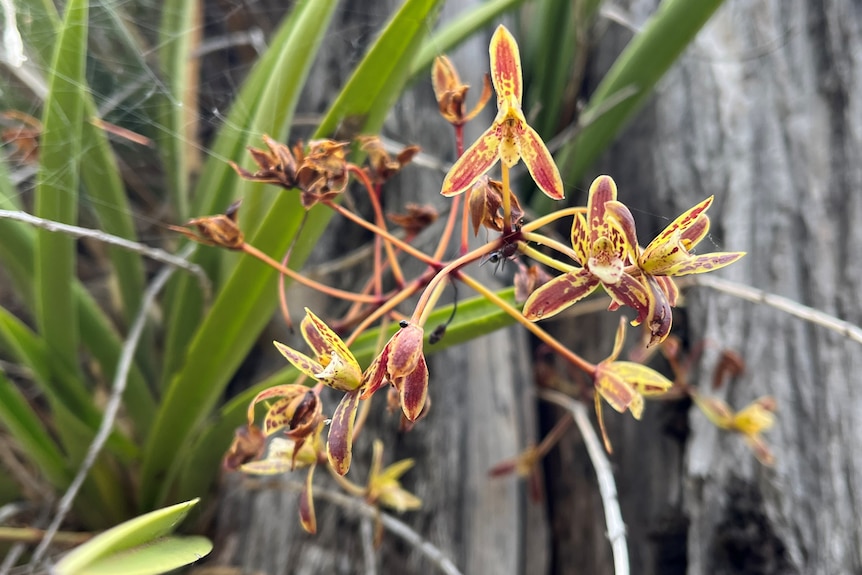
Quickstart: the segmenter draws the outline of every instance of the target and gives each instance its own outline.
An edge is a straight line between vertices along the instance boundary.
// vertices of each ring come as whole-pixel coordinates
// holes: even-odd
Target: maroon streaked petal
[[[678,265],[683,264],[691,258],[689,253],[684,246],[680,239],[680,233],[678,230],[661,241],[657,238],[651,242],[647,249],[641,255],[639,259],[639,264],[644,273],[652,275],[669,275],[668,270]]]
[[[387,383],[386,376],[386,364],[387,364],[391,346],[388,342],[381,352],[365,372],[363,378],[363,384],[360,388],[362,391],[361,399],[366,399],[372,395],[380,388]]]
[[[605,202],[616,200],[617,194],[616,184],[610,176],[603,175],[596,178],[592,183],[589,191],[587,211],[588,224],[590,232],[589,243],[591,245],[602,235],[606,234],[610,227],[609,223],[605,222],[605,210],[604,206]]]
[[[426,401],[429,376],[427,365],[424,357],[421,355],[413,372],[404,377],[399,387],[401,408],[404,414],[411,421],[415,421],[422,412]]]
[[[340,475],[345,475],[350,467],[352,456],[353,431],[357,410],[360,400],[360,390],[355,390],[345,394],[335,411],[332,418],[327,443],[327,453],[330,464],[333,470]]]
[[[679,290],[676,284],[670,276],[656,276],[655,278],[664,293],[669,305],[672,307],[676,307],[679,296]]]
[[[564,198],[563,183],[558,169],[551,155],[538,133],[525,122],[523,131],[520,136],[520,151],[521,157],[536,184],[543,193],[554,200],[560,200]]]
[[[710,221],[708,215],[702,211],[699,217],[686,229],[681,232],[680,238],[687,250],[691,250],[695,246],[708,234],[710,226]]]
[[[677,232],[683,234],[698,221],[700,217],[710,206],[713,201],[713,196],[710,197],[691,208],[680,215],[657,236],[644,251],[648,252],[655,241],[662,242],[666,241]]]
[[[638,316],[632,323],[632,325],[638,325],[647,318],[650,307],[650,298],[649,293],[642,283],[637,279],[624,272],[617,284],[602,284],[610,296],[617,304],[627,306],[638,312]]]
[[[605,203],[606,219],[621,232],[624,239],[625,249],[633,263],[637,262],[639,249],[634,218],[629,209],[621,202],[614,200]]]
[[[442,185],[441,194],[448,197],[461,193],[469,188],[498,161],[500,152],[500,138],[497,125],[492,125],[485,133],[476,140],[473,144],[455,163],[447,174]]]
[[[536,321],[558,314],[591,293],[599,285],[599,279],[583,267],[575,271],[558,276],[536,289],[530,296],[524,306],[523,315],[532,321]]]
[[[424,330],[416,324],[408,324],[393,335],[388,345],[390,349],[387,365],[387,372],[390,380],[398,378],[405,377],[415,370],[419,360],[422,359]]]
[[[303,373],[313,378],[324,369],[318,362],[287,346],[278,342],[273,342],[275,346],[282,355],[295,367]]]
[[[731,264],[735,262],[745,255],[745,252],[715,252],[707,254],[691,256],[685,261],[677,263],[666,270],[665,274],[669,276],[682,276],[699,273],[703,273],[716,270]]]
[[[432,86],[437,100],[440,101],[448,92],[457,88],[460,82],[457,72],[450,60],[444,55],[436,57],[432,69]]]
[[[647,325],[651,335],[650,341],[647,343],[647,347],[663,342],[669,334],[672,326],[672,310],[669,302],[661,286],[655,277],[651,276],[645,276],[650,295],[649,300],[649,308],[647,318],[648,323]]]
[[[522,75],[519,49],[513,35],[501,24],[496,30],[491,40],[489,49],[492,81],[498,97],[498,103],[507,96],[514,96],[520,105],[522,98]]]

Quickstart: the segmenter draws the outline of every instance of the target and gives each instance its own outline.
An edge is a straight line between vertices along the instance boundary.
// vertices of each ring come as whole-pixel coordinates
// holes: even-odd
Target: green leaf
[[[589,121],[575,140],[564,147],[557,156],[563,181],[576,182],[583,177],[587,169],[610,144],[634,113],[643,106],[658,81],[677,59],[718,7],[722,4],[722,0],[705,0],[694,2],[687,0],[664,0],[657,10],[614,63],[593,94],[581,117]],[[550,204],[539,197],[533,207],[541,214],[550,210]]]
[[[66,488],[73,477],[66,464],[64,456],[46,430],[41,420],[18,389],[0,371],[0,422],[17,442],[30,460],[37,465],[41,473],[57,490]]]
[[[83,91],[86,82],[85,71],[88,7],[87,0],[70,0],[57,39],[49,77],[49,91],[42,120],[43,130],[40,141],[40,157],[35,196],[35,214],[43,218],[74,224],[77,216],[77,201],[79,181],[79,160],[82,147],[82,124],[84,113]],[[75,274],[76,257],[74,239],[39,229],[36,235],[35,271],[36,313],[40,330],[50,347],[70,366],[77,366],[78,339],[77,318],[71,287]]]
[[[230,378],[278,304],[274,293],[277,275],[274,270],[249,257],[242,257],[231,274],[190,347],[184,369],[172,383],[164,402],[152,441],[148,443],[144,467],[144,502],[151,505],[157,482],[162,490],[156,501],[163,500],[182,463],[182,457],[172,457],[173,452],[189,450],[189,436],[216,404]],[[400,94],[406,82],[410,64],[427,29],[427,23],[438,4],[438,0],[408,0],[393,17],[360,63],[322,122],[315,137],[325,137],[345,121],[358,129],[373,133],[379,130],[388,110]],[[248,242],[277,259],[285,252],[299,224],[303,212],[295,193],[280,192]],[[309,212],[302,239],[296,246],[291,259],[291,266],[300,266],[329,221],[330,212],[320,207]],[[204,446],[206,450],[220,451],[222,447]]]
[[[189,501],[154,511],[125,522],[110,529],[75,549],[58,562],[53,571],[59,575],[78,575],[102,573],[122,573],[127,574],[160,573],[194,562],[211,550],[211,543],[202,537],[179,538],[166,538],[185,517],[199,499]],[[148,564],[155,570],[137,570]],[[156,547],[153,553],[146,550],[148,546]],[[113,571],[104,570],[110,566],[114,567]]]
[[[477,5],[466,11],[437,31],[425,41],[411,64],[410,77],[414,77],[429,68],[436,57],[455,48],[483,27],[491,23],[504,13],[524,3],[524,0],[492,0]]]
[[[102,416],[93,401],[89,392],[74,370],[64,364],[58,356],[50,354],[43,339],[33,332],[16,317],[0,305],[0,340],[11,353],[15,360],[33,370],[35,382],[48,399],[53,409],[57,410],[61,406],[66,409],[90,431],[90,436],[93,436],[101,421]],[[108,447],[115,453],[127,461],[138,457],[138,447],[120,432],[115,430],[108,441]]]

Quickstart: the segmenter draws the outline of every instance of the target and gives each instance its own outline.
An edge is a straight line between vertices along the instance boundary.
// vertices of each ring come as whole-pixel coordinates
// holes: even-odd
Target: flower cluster
[[[641,362],[620,360],[627,324],[622,317],[611,355],[594,365],[545,331],[540,321],[560,313],[602,287],[611,298],[610,311],[625,306],[637,312],[632,325],[646,325],[651,346],[668,339],[679,292],[673,278],[718,269],[739,260],[744,252],[692,253],[709,232],[710,197],[680,215],[643,249],[639,244],[631,211],[617,199],[617,186],[609,175],[593,180],[586,207],[565,207],[530,222],[510,183],[509,170],[522,160],[539,190],[554,200],[565,198],[561,175],[540,135],[527,123],[522,106],[524,89],[518,45],[507,29],[500,25],[490,43],[491,74],[476,108],[466,112],[466,89],[450,60],[442,56],[434,64],[433,83],[442,116],[454,126],[458,151],[462,150],[462,126],[476,115],[495,90],[498,113],[490,126],[455,162],[441,183],[441,194],[453,198],[446,226],[432,255],[417,249],[411,241],[437,218],[437,211],[409,204],[406,215],[383,214],[379,192],[420,151],[411,145],[392,156],[376,136],[361,136],[356,141],[367,154],[367,166],[349,163],[346,142],[320,140],[290,148],[264,135],[267,150],[248,149],[259,169],[254,173],[232,164],[241,177],[298,192],[306,210],[319,203],[374,234],[373,274],[359,292],[336,290],[287,267],[288,252],[281,264],[247,243],[237,225],[237,204],[222,215],[194,219],[178,231],[203,243],[246,252],[295,281],[352,304],[346,315],[328,324],[306,307],[299,329],[310,353],[274,341],[275,347],[298,372],[295,382],[262,390],[249,405],[246,425],[238,430],[223,467],[259,475],[307,469],[306,482],[300,501],[300,521],[309,532],[316,529],[312,485],[315,468],[323,465],[346,491],[371,503],[402,511],[417,508],[422,502],[401,486],[400,478],[414,463],[407,459],[383,467],[383,443],[375,440],[370,473],[363,487],[346,478],[353,458],[353,446],[375,394],[386,387],[389,408],[400,413],[402,429],[409,429],[429,411],[429,370],[425,355],[425,339],[431,346],[446,336],[448,324],[459,319],[456,305],[446,321],[426,331],[431,313],[446,286],[458,282],[470,287],[514,319],[572,366],[587,374],[606,448],[611,450],[602,415],[602,402],[640,419],[647,398],[689,394],[717,427],[742,433],[763,463],[773,460],[759,434],[771,425],[773,405],[762,399],[736,414],[724,403],[700,398],[687,384],[675,383]],[[469,275],[467,267],[487,261],[516,263],[515,290],[520,309]],[[561,424],[539,445],[495,468],[494,473],[532,474],[540,460],[566,429]],[[375,214],[372,221],[338,203],[337,198],[352,182],[365,189]],[[378,331],[374,357],[363,370],[356,338],[376,326]],[[544,227],[571,216],[570,246],[540,232]],[[463,231],[460,258],[443,260],[458,217]],[[400,268],[403,255],[425,263],[426,270],[408,282]],[[481,227],[492,237],[478,249],[468,249],[470,225],[477,236]],[[334,410],[329,411],[320,394],[327,387],[342,395]],[[416,295],[418,300],[411,313],[398,309]],[[407,234],[389,233],[387,221],[401,227]],[[391,322],[399,325],[384,344]],[[499,163],[500,180],[490,178]]]

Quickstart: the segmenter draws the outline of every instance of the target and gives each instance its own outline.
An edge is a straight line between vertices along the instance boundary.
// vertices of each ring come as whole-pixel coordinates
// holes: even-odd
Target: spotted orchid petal
[[[611,228],[611,222],[605,218],[605,203],[609,201],[614,201],[617,197],[617,188],[613,179],[608,176],[604,175],[596,178],[592,183],[589,192],[588,199],[587,212],[589,235],[588,242],[592,246],[599,237],[609,235]]]
[[[498,107],[503,108],[502,101],[509,96],[514,97],[520,107],[523,89],[521,63],[519,49],[514,38],[504,25],[499,25],[492,37],[489,49],[492,81],[498,97]]]
[[[317,373],[323,372],[324,368],[321,364],[300,352],[289,347],[279,342],[274,341],[273,343],[279,352],[295,367],[303,373],[315,379]]]
[[[500,137],[498,133],[498,126],[493,125],[481,135],[454,164],[447,174],[442,185],[441,194],[448,197],[454,196],[463,192],[468,189],[500,159]]]
[[[672,387],[673,383],[668,379],[656,371],[639,363],[627,361],[613,361],[607,368],[611,370],[637,392],[645,397],[649,397],[661,395],[665,393]]]
[[[620,202],[615,200],[611,200],[604,203],[605,217],[609,219],[609,223],[623,236],[628,254],[632,262],[638,262],[639,249],[634,218],[627,206]]]
[[[551,317],[563,311],[578,301],[592,293],[599,284],[599,279],[584,267],[580,269],[558,276],[539,287],[532,293],[525,303],[522,314],[533,322],[545,318]]]
[[[596,367],[595,388],[601,396],[615,411],[622,413],[634,406],[633,415],[639,419],[642,409],[642,400],[638,401],[639,395],[634,388],[615,372],[613,363],[603,363]]]
[[[344,365],[343,375],[349,379],[345,384],[352,385],[351,389],[357,387],[361,378],[361,370],[357,361],[347,346],[337,334],[310,310],[306,308],[306,315],[300,326],[303,336],[308,344],[316,353],[321,364],[328,366],[332,355],[337,354]]]
[[[701,220],[701,216],[711,205],[715,197],[711,196],[680,215],[657,236],[650,243],[640,255],[641,267],[649,260],[658,259],[654,253],[657,249],[664,255],[667,251],[667,244],[679,244],[683,234],[687,233],[693,226],[695,230],[692,235],[699,241],[708,231],[708,220]],[[688,248],[693,247],[696,242],[692,242],[693,237],[688,237],[689,243]]]
[[[523,132],[520,141],[520,155],[535,183],[543,193],[552,199],[559,200],[564,199],[563,183],[558,169],[549,151],[541,138],[535,130],[525,123]]]
[[[332,417],[327,443],[327,455],[331,468],[340,475],[345,475],[349,470],[352,458],[353,434],[357,411],[360,400],[360,390],[355,390],[344,394]]]
[[[692,274],[703,273],[716,270],[731,264],[735,262],[744,256],[747,252],[715,252],[701,255],[691,255],[687,260],[678,262],[670,266],[664,271],[664,275],[671,276],[683,276]]]
[[[672,313],[671,304],[657,276],[644,276],[645,282],[649,290],[648,309],[646,316],[647,326],[650,332],[650,340],[647,344],[647,348],[664,341],[669,334],[672,326]]]
[[[632,325],[638,325],[647,318],[650,306],[650,294],[641,282],[627,273],[623,273],[620,277],[618,282],[614,284],[606,283],[602,284],[606,291],[612,298],[614,306],[612,310],[622,306],[626,306],[638,312],[636,319],[632,321]]]
[[[574,217],[571,232],[571,242],[573,249],[578,257],[577,262],[583,266],[586,266],[590,256],[589,230],[586,217],[580,213],[576,213]]]

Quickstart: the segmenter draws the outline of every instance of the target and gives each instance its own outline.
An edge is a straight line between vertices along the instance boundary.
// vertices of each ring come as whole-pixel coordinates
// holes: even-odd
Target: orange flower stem
[[[285,274],[279,273],[278,283],[279,293],[279,303],[281,312],[284,320],[292,333],[293,331],[293,325],[290,317],[286,295]],[[290,248],[285,254],[281,262],[281,266],[287,268],[287,263],[291,254]]]
[[[377,227],[387,233],[386,223],[376,190],[365,171],[354,164],[347,164],[347,170],[358,178],[366,188],[375,213],[375,219]],[[392,273],[399,287],[404,286],[404,277],[392,246],[388,242],[384,244],[392,269]]]
[[[457,278],[472,288],[491,302],[499,307],[544,342],[553,350],[583,371],[592,376],[595,372],[596,366],[574,353],[536,324],[524,317],[522,313],[480,282],[463,273],[459,272]]]
[[[343,207],[328,200],[321,202],[326,205],[341,215],[373,233],[382,237],[387,243],[391,243],[409,255],[437,269],[441,268],[442,264],[428,255],[391,234],[387,231],[366,220]],[[404,285],[402,275],[400,286]],[[397,275],[393,266],[393,275]]]
[[[463,208],[462,218],[461,241],[460,251],[459,254],[463,256],[469,252],[469,228],[470,216],[469,201],[465,201]]]
[[[558,420],[552,429],[542,440],[535,450],[539,458],[543,458],[563,436],[570,426],[574,421],[572,414],[567,411],[565,416]]]
[[[540,234],[533,232],[522,233],[523,240],[549,247],[565,255],[573,261],[578,261],[579,259],[573,249],[569,246]]]
[[[345,341],[345,344],[349,346],[366,330],[375,322],[396,308],[400,304],[414,295],[420,290],[426,280],[420,277],[397,293],[362,321]]]
[[[573,266],[566,264],[538,251],[522,242],[518,242],[518,250],[526,256],[550,268],[566,273],[578,269]]]
[[[501,240],[490,242],[454,260],[437,272],[425,289],[411,317],[410,322],[422,327],[442,291],[443,282],[451,274],[455,272],[460,268],[498,249]]]
[[[348,493],[356,497],[364,497],[366,493],[366,489],[355,484],[345,477],[338,474],[327,465],[331,477]]]
[[[336,298],[344,299],[350,301],[366,303],[379,303],[381,298],[370,295],[358,294],[331,287],[309,279],[297,272],[283,265],[248,243],[244,243],[241,249],[243,252],[256,258],[301,284]]]
[[[436,260],[440,261],[443,257],[453,233],[454,227],[459,209],[462,195],[455,196],[451,204],[450,210],[445,228],[435,251],[432,257]]]
[[[526,224],[521,227],[522,232],[532,232],[541,228],[563,217],[580,213],[586,213],[587,208],[582,206],[578,207],[572,207],[560,209]]]
[[[372,276],[373,290],[376,295],[382,295],[382,263],[381,258],[382,240],[380,236],[376,235],[375,234],[374,239],[373,256],[374,260],[373,265],[373,274]]]
[[[454,124],[455,136],[456,150],[456,154],[459,159],[464,153],[464,124]]]
[[[503,198],[502,197],[503,213],[503,228],[502,232],[504,236],[511,232],[511,199],[509,167],[507,166],[505,162],[501,162],[501,175]]]

